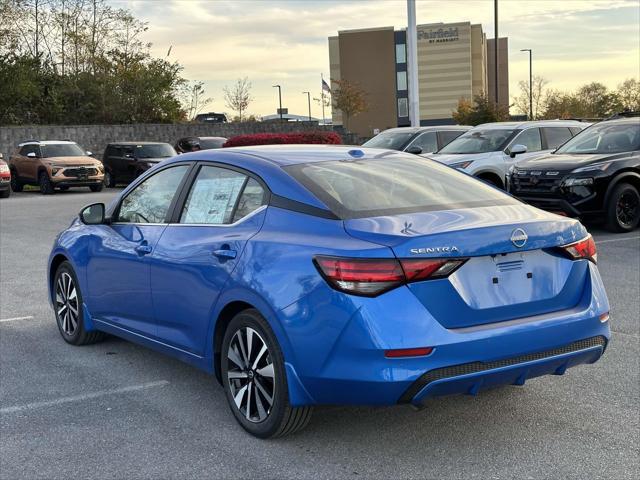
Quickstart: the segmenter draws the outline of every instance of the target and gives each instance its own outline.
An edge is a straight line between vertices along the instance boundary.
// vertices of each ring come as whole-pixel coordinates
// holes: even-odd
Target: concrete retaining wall
[[[116,141],[156,141],[167,142],[173,145],[180,138],[187,136],[215,136],[230,137],[241,134],[262,133],[276,133],[315,130],[333,131],[331,126],[320,126],[315,122],[291,122],[287,123],[267,122],[248,122],[242,123],[208,124],[150,124],[62,126],[44,125],[0,127],[0,151],[4,154],[6,160],[14,152],[16,145],[24,141],[33,139],[44,140],[63,140],[67,139],[77,142],[81,147],[94,153],[97,158],[101,158],[107,144]],[[355,139],[348,135],[343,137],[344,143],[353,144]]]

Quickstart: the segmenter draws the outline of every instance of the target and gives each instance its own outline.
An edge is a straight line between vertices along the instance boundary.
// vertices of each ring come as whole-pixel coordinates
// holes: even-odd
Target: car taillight
[[[450,274],[466,261],[465,259],[368,259],[320,256],[315,256],[314,261],[322,275],[331,286],[338,290],[357,295],[368,296],[375,296],[407,283],[445,277]]]
[[[589,235],[584,239],[571,244],[560,247],[563,252],[566,252],[570,258],[574,260],[585,259],[592,261],[593,263],[597,263],[597,252],[595,243],[591,235]]]

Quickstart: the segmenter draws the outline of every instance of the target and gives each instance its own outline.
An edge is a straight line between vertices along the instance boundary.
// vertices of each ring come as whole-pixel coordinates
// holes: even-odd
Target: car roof
[[[122,142],[111,142],[106,146],[117,145],[160,145],[169,144],[166,142],[144,141],[138,141],[140,142],[132,141],[124,141]]]
[[[281,145],[268,145],[237,147],[211,150],[203,150],[182,155],[178,158],[184,159],[188,156],[194,156],[201,160],[208,160],[215,161],[226,154],[240,154],[249,155],[278,166],[283,167],[291,165],[307,163],[314,163],[328,161],[353,160],[360,160],[378,158],[392,153],[397,154],[401,153],[384,149],[345,145]]]
[[[317,198],[308,190],[290,176],[282,167],[306,163],[313,163],[331,161],[378,159],[401,156],[416,159],[415,155],[390,150],[344,145],[281,145],[270,145],[238,147],[194,151],[177,156],[169,160],[164,164],[178,163],[189,161],[196,161],[217,163],[248,170],[267,182],[272,192],[285,198],[325,209],[326,205]]]
[[[26,145],[34,144],[39,145],[44,145],[65,144],[76,144],[76,142],[64,140],[51,140],[47,141],[33,140],[29,140],[18,144],[19,147]]]
[[[539,120],[537,121],[504,122],[494,122],[477,125],[475,128],[492,129],[506,129],[504,128],[520,129],[530,127],[559,126],[584,126],[585,128],[591,124],[574,120]]]
[[[618,124],[631,124],[640,123],[640,117],[621,117],[617,118],[607,119],[597,123]]]
[[[385,130],[379,133],[396,132],[410,132],[412,133],[417,132],[430,131],[453,130],[458,130],[465,131],[470,129],[474,127],[463,125],[434,125],[432,126],[408,127],[400,127],[390,128]]]

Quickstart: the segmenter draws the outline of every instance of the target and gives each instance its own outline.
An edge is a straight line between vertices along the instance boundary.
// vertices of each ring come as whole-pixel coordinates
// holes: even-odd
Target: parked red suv
[[[11,192],[10,184],[11,178],[10,170],[7,164],[3,159],[3,155],[4,154],[0,153],[0,198],[6,198],[10,196]]]

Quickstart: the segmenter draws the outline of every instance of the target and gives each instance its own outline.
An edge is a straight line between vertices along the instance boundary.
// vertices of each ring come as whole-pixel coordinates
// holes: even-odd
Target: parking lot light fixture
[[[533,87],[532,80],[532,50],[530,49],[522,49],[519,51],[525,52],[529,52],[529,94],[530,120],[534,120],[533,111],[532,91]]]
[[[281,86],[279,85],[273,85],[273,88],[278,88],[279,104],[279,112],[281,123],[283,119],[282,101],[281,90]]]

